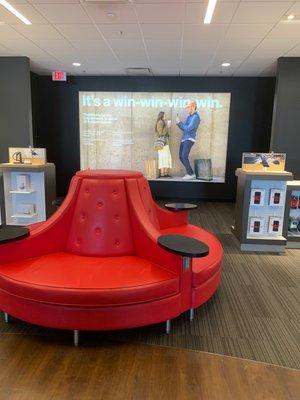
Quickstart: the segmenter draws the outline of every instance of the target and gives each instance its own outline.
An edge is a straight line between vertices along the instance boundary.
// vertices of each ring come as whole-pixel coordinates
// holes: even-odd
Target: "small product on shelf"
[[[18,174],[16,177],[16,190],[19,191],[29,191],[30,189],[31,184],[30,179],[30,175],[28,174]]]
[[[17,206],[16,210],[16,214],[19,215],[24,215],[28,216],[33,215],[36,213],[36,205],[33,203],[21,203]]]
[[[284,204],[284,199],[285,191],[280,189],[271,189],[270,192],[269,206],[283,206]]]
[[[265,190],[263,189],[258,189],[255,188],[251,189],[251,194],[250,205],[264,206]]]
[[[261,235],[263,230],[264,222],[264,217],[250,217],[249,232],[249,234],[254,235]]]
[[[291,232],[295,232],[299,231],[300,223],[300,219],[292,217],[289,218],[288,231]]]
[[[269,218],[269,227],[268,232],[271,234],[277,234],[281,231],[282,225],[282,217],[274,216]]]

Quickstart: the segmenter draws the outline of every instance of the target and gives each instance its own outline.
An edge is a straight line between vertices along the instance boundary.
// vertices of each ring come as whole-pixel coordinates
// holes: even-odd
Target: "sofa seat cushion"
[[[197,287],[207,281],[219,271],[220,271],[223,257],[223,249],[221,244],[217,238],[211,233],[197,226],[189,224],[182,225],[161,230],[161,234],[178,234],[188,236],[199,240],[205,243],[209,248],[209,253],[207,256],[199,258],[194,258],[192,264],[193,275],[192,278],[192,283],[193,287]]]
[[[0,288],[14,295],[35,301],[56,304],[86,306],[101,306],[133,304],[152,301],[174,295],[179,292],[179,278],[176,274],[146,260],[135,256],[109,257],[85,257],[63,252],[59,252],[0,265]]]

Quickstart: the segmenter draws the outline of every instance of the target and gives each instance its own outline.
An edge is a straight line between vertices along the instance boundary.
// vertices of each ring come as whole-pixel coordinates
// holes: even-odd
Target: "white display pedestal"
[[[8,225],[27,225],[38,222],[45,221],[56,210],[52,203],[56,199],[55,181],[55,166],[51,163],[47,163],[43,165],[13,164],[7,163],[5,164],[0,164],[0,168],[3,175],[3,192],[5,215],[5,223]]]

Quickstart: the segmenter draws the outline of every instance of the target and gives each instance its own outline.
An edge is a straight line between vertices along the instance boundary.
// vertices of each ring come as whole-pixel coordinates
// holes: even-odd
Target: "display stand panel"
[[[285,210],[287,181],[293,178],[292,174],[288,172],[252,172],[244,171],[240,168],[235,172],[238,179],[237,194],[234,225],[232,228],[235,235],[241,243],[241,250],[250,251],[266,251],[283,252],[286,244],[286,238],[284,235],[284,220]]]

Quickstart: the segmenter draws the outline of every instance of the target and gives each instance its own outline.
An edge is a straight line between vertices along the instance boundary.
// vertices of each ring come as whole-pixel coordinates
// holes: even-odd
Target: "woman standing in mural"
[[[169,145],[169,130],[170,126],[164,111],[159,112],[155,126],[155,132],[158,136],[155,142],[155,147],[158,152],[158,168],[160,173],[160,177],[170,177],[170,170],[172,167],[172,160]]]

